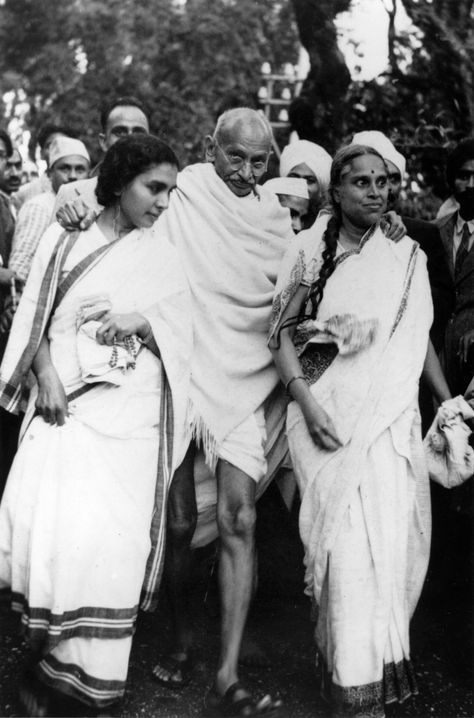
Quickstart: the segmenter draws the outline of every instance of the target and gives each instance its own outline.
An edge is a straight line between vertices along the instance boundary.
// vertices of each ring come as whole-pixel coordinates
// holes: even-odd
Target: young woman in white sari
[[[98,710],[115,702],[124,692],[131,643],[142,592],[142,607],[149,610],[155,604],[161,571],[168,485],[175,467],[182,461],[191,341],[190,313],[187,288],[176,251],[165,237],[158,237],[150,228],[166,207],[176,180],[178,162],[173,151],[157,138],[137,136],[117,141],[105,155],[98,178],[97,195],[105,210],[87,231],[67,233],[54,223],[42,238],[15,319],[1,370],[0,401],[10,412],[17,409],[30,367],[38,380],[28,402],[23,437],[11,471],[0,510],[0,586],[12,588],[13,608],[19,610],[32,654],[19,694],[28,715],[49,715],[60,697],[80,701],[79,714],[84,715],[84,703]]]
[[[306,589],[318,608],[316,640],[322,665],[323,693],[331,702],[334,715],[383,716],[385,703],[404,699],[416,691],[409,647],[409,622],[420,594],[429,558],[430,524],[429,487],[422,451],[419,413],[417,405],[418,384],[424,365],[428,381],[440,401],[450,394],[429,341],[432,308],[425,256],[408,237],[397,243],[386,238],[381,220],[387,200],[387,173],[383,158],[370,148],[354,146],[340,150],[332,164],[330,192],[333,212],[321,214],[312,228],[299,234],[284,260],[276,288],[270,343],[279,373],[294,401],[289,404],[287,422],[288,443],[301,495],[300,531],[305,550]]]

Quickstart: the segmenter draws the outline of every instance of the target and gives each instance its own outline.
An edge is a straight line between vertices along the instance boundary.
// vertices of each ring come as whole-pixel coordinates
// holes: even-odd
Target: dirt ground
[[[288,516],[275,492],[270,490],[259,510],[258,536],[259,554],[259,589],[250,615],[248,635],[262,647],[270,662],[268,669],[243,667],[241,678],[248,687],[260,694],[269,692],[283,700],[282,718],[308,718],[329,716],[328,709],[319,696],[309,601],[303,595],[302,568],[302,551],[297,532],[296,513]],[[424,592],[412,623],[412,656],[419,684],[419,695],[400,705],[387,707],[387,717],[451,718],[473,715],[472,591],[470,555],[470,523],[458,517],[450,524],[443,513],[442,535],[436,522],[433,558]],[[218,653],[219,625],[215,580],[211,575],[215,552],[212,547],[197,553],[192,584],[192,600],[196,617],[196,663],[193,682],[181,691],[172,691],[153,682],[150,669],[169,644],[170,636],[168,610],[165,599],[157,614],[140,614],[131,660],[126,697],[115,715],[125,718],[184,718],[201,715],[203,698],[211,683]],[[17,678],[21,669],[24,646],[18,631],[18,623],[5,602],[0,607],[0,716],[22,716],[17,697]]]

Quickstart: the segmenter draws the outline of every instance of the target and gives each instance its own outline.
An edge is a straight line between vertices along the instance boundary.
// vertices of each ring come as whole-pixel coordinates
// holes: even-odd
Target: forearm
[[[41,378],[52,371],[56,371],[52,362],[50,353],[49,342],[46,336],[43,336],[32,364],[32,370],[39,383]]]
[[[430,339],[429,342],[426,356],[422,375],[434,397],[435,397],[440,404],[447,399],[451,398],[451,393],[447,383],[438,358]]]
[[[290,334],[287,330],[283,330],[280,335],[280,344],[278,348],[270,346],[273,358],[279,375],[282,382],[287,388],[288,393],[300,406],[303,410],[309,403],[313,403],[314,401],[304,377],[300,362],[298,357]]]

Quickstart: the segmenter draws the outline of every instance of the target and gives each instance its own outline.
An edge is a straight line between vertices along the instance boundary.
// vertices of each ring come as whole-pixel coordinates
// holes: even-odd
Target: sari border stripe
[[[171,391],[164,367],[162,370],[161,389],[160,424],[159,428],[160,436],[156,487],[154,507],[150,531],[151,543],[151,548],[147,563],[140,607],[145,611],[152,611],[156,609],[158,602],[158,594],[163,571],[163,565],[166,537],[167,487],[171,479],[172,468],[174,416]]]
[[[406,658],[396,662],[384,663],[383,668],[383,676],[380,680],[368,684],[353,686],[341,686],[333,682],[331,674],[327,671],[327,665],[323,657],[322,661],[324,697],[335,706],[338,716],[352,716],[357,715],[378,718],[384,714],[384,705],[397,702],[402,703],[411,696],[418,694],[418,690],[415,673],[411,660]]]
[[[37,674],[41,681],[50,687],[95,707],[102,707],[111,704],[123,696],[125,691],[125,681],[100,679],[90,676],[78,664],[68,663],[63,663],[50,654],[40,661],[37,668]]]
[[[408,263],[403,293],[400,305],[392,328],[390,334],[390,338],[392,337],[398,326],[405,312],[407,306],[409,293],[414,273],[419,245],[415,244],[413,245]]]
[[[31,608],[23,594],[13,593],[11,598],[13,611],[22,612],[22,625],[30,641],[36,644],[47,644],[50,649],[63,640],[75,637],[117,639],[134,635],[138,609],[138,605],[128,608],[110,608],[85,606],[58,614],[52,613],[51,609],[41,608]]]

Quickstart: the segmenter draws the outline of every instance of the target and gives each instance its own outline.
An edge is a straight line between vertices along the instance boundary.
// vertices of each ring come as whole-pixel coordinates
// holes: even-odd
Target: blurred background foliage
[[[297,63],[300,42],[308,52],[311,66],[300,95],[311,115],[311,127],[299,127],[300,136],[307,135],[331,151],[360,129],[379,129],[387,133],[407,157],[409,171],[404,194],[405,212],[431,218],[446,192],[443,169],[447,151],[458,139],[474,132],[473,71],[474,55],[473,0],[371,0],[383,3],[388,16],[389,63],[385,72],[369,82],[352,78],[337,43],[336,17],[351,7],[351,0],[42,0],[4,0],[0,5],[0,96],[9,98],[3,107],[4,124],[32,131],[31,147],[33,152],[36,131],[46,121],[61,122],[78,131],[97,158],[100,107],[118,95],[132,94],[143,100],[150,111],[152,130],[170,141],[178,150],[183,164],[201,159],[202,140],[223,108],[237,104],[257,106],[263,61],[275,68]],[[396,30],[395,19],[401,4],[415,27],[408,32]],[[283,131],[277,139],[284,145],[287,137]]]

